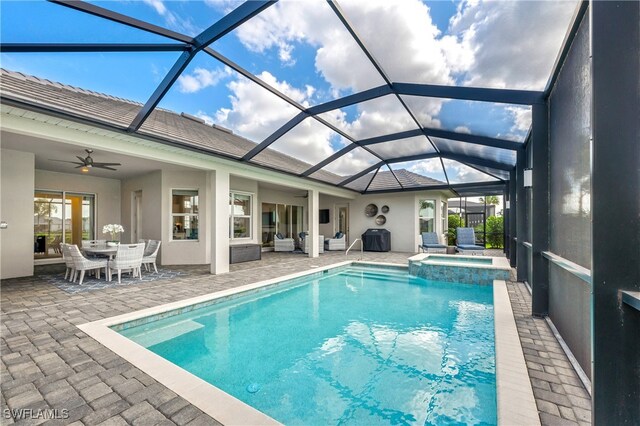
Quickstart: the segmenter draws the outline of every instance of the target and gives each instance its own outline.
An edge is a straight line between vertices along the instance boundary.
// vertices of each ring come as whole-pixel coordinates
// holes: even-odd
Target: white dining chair
[[[130,273],[132,277],[137,277],[142,279],[141,269],[145,246],[143,242],[138,244],[121,244],[119,245],[114,259],[109,260],[107,274],[110,281],[112,276],[117,271],[119,285],[121,282],[121,275],[123,271]]]

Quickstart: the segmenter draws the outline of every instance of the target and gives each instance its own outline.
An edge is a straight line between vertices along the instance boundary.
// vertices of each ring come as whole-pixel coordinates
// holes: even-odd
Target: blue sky
[[[351,23],[393,81],[539,90],[543,89],[576,5],[575,1],[545,2],[467,0],[462,2],[406,0],[401,1],[345,0],[339,2]],[[325,1],[281,1],[210,46],[306,107],[383,84],[384,83]],[[299,112],[297,110],[202,52],[198,54],[159,106],[199,116],[227,128],[258,143]],[[178,52],[154,53],[1,54],[2,67],[144,103],[178,57]],[[43,1],[1,1],[1,36],[3,42],[101,42],[172,43],[173,41]],[[530,124],[530,109],[516,106],[408,97],[407,102],[422,125],[522,141]],[[199,33],[240,3],[234,0],[180,1],[147,0],[97,1],[97,5],[192,36]],[[324,114],[325,118],[356,139],[411,129],[417,127],[395,98],[388,97]],[[310,119],[273,147],[312,164],[348,144],[343,137]],[[374,160],[356,149],[349,155],[326,168],[341,175],[365,168]],[[451,169],[455,179],[484,179],[477,170]],[[414,172],[441,177],[442,170],[414,167]]]

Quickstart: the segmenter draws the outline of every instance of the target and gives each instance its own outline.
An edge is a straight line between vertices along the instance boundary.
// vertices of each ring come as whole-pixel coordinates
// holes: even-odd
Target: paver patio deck
[[[214,420],[162,385],[79,330],[76,325],[196,296],[335,263],[346,259],[342,252],[328,252],[313,260],[301,254],[263,253],[263,261],[233,264],[229,274],[214,276],[209,274],[207,266],[169,267],[189,273],[175,279],[73,294],[66,293],[40,279],[40,275],[64,269],[62,265],[38,267],[34,277],[5,280],[1,282],[1,302],[0,377],[2,424],[102,424],[107,425],[130,424],[138,425],[183,424],[197,425],[216,424]],[[590,398],[545,321],[529,316],[531,297],[522,283],[508,282],[508,289],[542,424],[551,425],[590,424]],[[27,409],[21,413],[37,414],[39,410],[56,410],[69,418],[54,420],[43,418],[13,419],[10,410]],[[406,264],[408,254],[364,252],[363,260]],[[348,256],[351,261],[360,258],[360,252]]]

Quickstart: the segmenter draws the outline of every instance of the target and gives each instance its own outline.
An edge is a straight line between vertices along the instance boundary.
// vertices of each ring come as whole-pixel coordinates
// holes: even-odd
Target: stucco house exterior
[[[369,228],[385,228],[391,232],[391,251],[416,252],[420,230],[428,229],[442,234],[446,227],[447,198],[455,196],[446,184],[407,171],[368,173],[340,188],[315,179],[307,179],[267,168],[259,162],[241,163],[236,157],[256,144],[219,127],[207,125],[196,117],[160,109],[154,111],[137,134],[122,131],[140,105],[126,100],[2,69],[1,180],[1,216],[7,226],[1,237],[2,279],[33,275],[34,265],[61,262],[60,254],[49,249],[49,256],[34,256],[34,241],[43,231],[43,218],[34,213],[34,199],[51,196],[67,206],[52,214],[50,221],[60,228],[66,219],[64,241],[79,243],[82,238],[109,239],[102,231],[104,224],[121,223],[126,231],[119,237],[122,242],[135,242],[140,238],[162,240],[160,263],[165,265],[210,264],[212,274],[229,271],[229,247],[236,245],[257,244],[268,251],[274,224],[264,220],[270,211],[277,211],[278,231],[298,240],[300,232],[308,232],[311,241],[330,237],[339,231],[346,232],[348,245]],[[303,170],[310,165],[272,149],[266,149],[259,158],[265,164],[277,164],[285,170]],[[431,185],[436,189],[391,193],[361,194],[365,188],[385,188],[389,179],[397,180],[407,186]],[[94,161],[120,163],[114,171],[94,168],[85,172],[69,162],[85,156],[85,149],[91,149]],[[368,204],[389,207],[382,227],[364,213]],[[329,210],[329,223],[319,223],[319,210]],[[320,171],[325,181],[338,181],[344,178]],[[310,256],[319,256],[317,244],[311,244]],[[79,199],[77,213],[72,209],[73,199]],[[241,210],[229,206],[242,204]]]

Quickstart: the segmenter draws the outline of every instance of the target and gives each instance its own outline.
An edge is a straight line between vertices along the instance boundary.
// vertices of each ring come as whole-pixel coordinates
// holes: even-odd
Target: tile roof
[[[127,128],[142,107],[140,103],[43,79],[0,68],[0,92],[2,96],[22,101],[28,104],[51,109],[94,122],[123,130]],[[217,126],[208,125],[194,117],[187,114],[180,114],[157,107],[139,129],[139,134],[179,143],[187,146],[205,149],[211,153],[238,159],[255,147],[255,143]],[[272,149],[268,148],[253,160],[257,164],[297,174],[309,169],[312,165]],[[346,178],[324,171],[320,171],[313,175],[316,179],[328,182],[340,182]]]
[[[21,101],[36,106],[57,111],[125,131],[142,107],[141,103],[71,86],[0,68],[0,94],[4,97]],[[203,149],[214,154],[239,159],[257,145],[257,144],[216,125],[210,126],[196,117],[184,113],[180,114],[156,107],[139,129],[138,134]],[[274,169],[300,175],[312,165],[267,147],[250,162]],[[347,188],[361,192],[369,186],[369,190],[402,189],[390,171],[380,171],[369,185],[374,173],[370,173],[346,185]],[[447,184],[406,170],[402,169],[393,171],[404,188],[411,188]],[[309,177],[331,184],[337,184],[347,178],[320,169]]]

